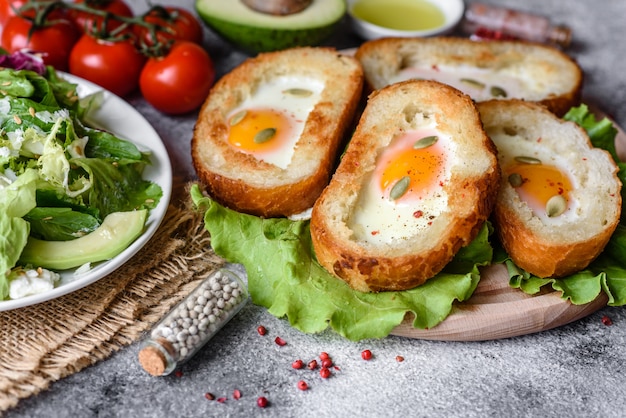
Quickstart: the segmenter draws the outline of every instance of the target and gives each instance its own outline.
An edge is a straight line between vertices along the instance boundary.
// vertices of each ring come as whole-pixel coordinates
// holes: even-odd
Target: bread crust
[[[553,150],[555,162],[561,157],[565,163],[576,167],[572,175],[581,188],[571,196],[577,200],[576,217],[562,219],[548,224],[535,215],[521,199],[504,174],[493,216],[495,229],[503,246],[515,264],[533,275],[544,278],[556,278],[570,275],[586,268],[604,249],[619,222],[621,211],[621,184],[617,176],[617,166],[607,151],[594,148],[584,130],[572,122],[565,122],[541,106],[517,100],[501,101],[482,102],[478,106],[486,130],[498,148],[503,171],[506,171],[506,160],[512,158],[509,150],[528,153],[528,146],[548,149],[537,153],[545,155]],[[503,134],[507,130],[515,135]]]
[[[313,207],[310,228],[315,255],[319,263],[332,274],[345,281],[354,289],[365,292],[409,289],[420,285],[440,272],[459,250],[473,240],[492,210],[496,197],[500,176],[494,145],[484,132],[474,104],[470,98],[456,89],[437,82],[411,80],[388,86],[371,94],[352,139],[333,178]],[[348,224],[366,180],[375,167],[378,151],[388,144],[402,122],[412,112],[425,112],[437,118],[438,130],[451,134],[462,150],[457,158],[468,157],[470,168],[452,168],[450,180],[441,188],[448,197],[448,208],[421,234],[383,246],[369,245],[353,238],[353,233]]]
[[[356,50],[355,57],[362,63],[365,73],[366,87],[369,91],[380,88],[389,83],[400,70],[417,65],[428,66],[473,67],[478,70],[506,74],[523,81],[529,89],[517,98],[542,104],[556,114],[562,116],[572,107],[580,104],[583,84],[583,72],[577,63],[568,55],[554,47],[525,41],[475,41],[465,38],[441,37],[432,38],[384,38],[365,42]]]
[[[337,153],[354,121],[355,112],[362,93],[363,75],[360,64],[353,58],[342,55],[332,48],[299,47],[286,50],[260,54],[247,60],[220,79],[214,86],[200,110],[194,129],[191,145],[192,161],[199,179],[206,185],[207,191],[215,200],[234,210],[264,217],[281,217],[300,213],[310,208],[329,181],[337,162]],[[258,85],[273,78],[287,75],[323,81],[324,86],[319,100],[309,115],[289,166],[285,169],[257,159],[253,156],[236,150],[228,144],[228,134],[227,115],[253,93]]]

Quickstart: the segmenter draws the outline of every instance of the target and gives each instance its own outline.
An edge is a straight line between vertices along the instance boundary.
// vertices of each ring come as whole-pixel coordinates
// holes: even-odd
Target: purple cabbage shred
[[[41,58],[26,51],[18,51],[13,53],[4,55],[0,55],[0,67],[9,68],[17,70],[29,70],[37,72],[40,75],[44,75],[46,71],[46,67]]]

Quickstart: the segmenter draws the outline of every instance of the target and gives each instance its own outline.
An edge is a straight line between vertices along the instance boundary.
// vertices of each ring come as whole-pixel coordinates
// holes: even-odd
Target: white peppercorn
[[[149,373],[155,376],[167,375],[173,371],[176,367],[189,359],[217,333],[247,302],[248,296],[246,286],[238,276],[230,270],[222,269],[216,271],[207,278],[182,301],[177,305],[160,321],[152,329],[142,344],[139,354],[139,360],[143,368]]]

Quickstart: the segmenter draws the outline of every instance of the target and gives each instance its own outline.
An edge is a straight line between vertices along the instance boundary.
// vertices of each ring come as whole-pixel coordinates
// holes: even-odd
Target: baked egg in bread
[[[292,216],[310,209],[328,182],[337,162],[337,155],[348,131],[353,126],[354,116],[362,93],[363,75],[360,64],[352,57],[343,55],[331,48],[301,47],[279,51],[264,53],[247,60],[220,79],[214,86],[201,109],[194,130],[191,149],[194,168],[212,198],[224,205],[240,212],[266,217]]]
[[[474,41],[466,38],[435,37],[431,38],[385,38],[364,42],[354,54],[363,66],[368,88],[377,89],[389,84],[409,79],[431,79],[450,85],[464,92],[477,101],[515,98],[540,103],[559,115],[564,114],[572,107],[579,104],[582,90],[583,72],[575,61],[557,48],[541,44],[517,41]]]
[[[500,176],[494,145],[484,132],[474,103],[470,97],[447,85],[432,81],[409,80],[385,87],[371,94],[352,138],[335,174],[313,208],[310,226],[314,252],[319,263],[329,272],[360,291],[406,290],[420,285],[440,272],[461,248],[472,241],[490,214],[495,202]]]
[[[496,145],[503,175],[494,214],[495,229],[505,250],[517,266],[538,277],[561,277],[583,270],[601,253],[619,223],[621,211],[621,183],[617,176],[617,166],[607,151],[593,147],[585,131],[574,123],[561,120],[542,106],[518,100],[493,100],[478,104],[485,129]]]

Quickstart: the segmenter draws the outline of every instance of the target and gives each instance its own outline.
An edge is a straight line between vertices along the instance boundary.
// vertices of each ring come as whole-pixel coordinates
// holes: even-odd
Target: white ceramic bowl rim
[[[356,29],[363,37],[367,38],[392,37],[396,36],[405,37],[424,37],[442,34],[448,32],[456,26],[460,21],[464,13],[465,5],[463,0],[425,0],[439,7],[444,14],[445,22],[442,26],[427,30],[410,31],[393,29],[379,26],[359,18],[352,14],[353,5],[360,0],[348,0],[348,13],[353,21],[356,25]]]

